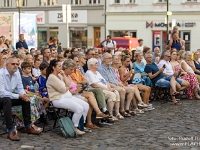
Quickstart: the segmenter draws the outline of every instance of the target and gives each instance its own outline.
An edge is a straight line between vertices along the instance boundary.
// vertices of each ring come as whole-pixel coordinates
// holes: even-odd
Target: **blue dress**
[[[142,65],[140,65],[135,62],[133,64],[134,72],[137,73],[143,74],[147,74],[144,70],[145,66],[143,62],[140,64]],[[144,84],[147,86],[151,86],[151,81],[149,77],[147,76],[143,76],[142,79],[144,80]]]
[[[47,82],[46,78],[45,78],[41,75],[40,75],[37,81],[39,85],[39,91],[42,97],[48,97],[48,95],[47,91],[43,91],[44,87],[45,88],[47,89],[46,84],[46,80]]]

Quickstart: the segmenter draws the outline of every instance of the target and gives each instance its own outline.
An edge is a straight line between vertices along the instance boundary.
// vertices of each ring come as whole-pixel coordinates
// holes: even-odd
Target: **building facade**
[[[38,47],[45,46],[46,42],[49,41],[49,37],[52,36],[57,37],[64,48],[68,47],[67,46],[67,24],[62,22],[63,17],[62,12],[62,4],[71,4],[71,15],[72,21],[69,25],[69,47],[93,47],[98,44],[105,39],[105,0],[23,0],[23,6],[21,9],[21,13],[28,13],[37,15],[37,39]],[[16,4],[15,0],[0,0],[0,13],[18,12],[18,9],[16,8]]]
[[[124,32],[130,36],[144,39],[144,45],[153,48],[157,46],[164,50],[167,41],[166,28],[166,19],[167,5],[166,0],[107,0],[106,9],[106,34],[110,34],[112,36],[121,36]],[[200,0],[169,0],[169,10],[173,14],[169,16],[169,30],[171,30],[174,23],[179,27],[179,33],[181,39],[185,40],[186,46],[186,50],[195,51],[200,48],[199,40],[200,38],[200,31],[198,30],[200,26]]]

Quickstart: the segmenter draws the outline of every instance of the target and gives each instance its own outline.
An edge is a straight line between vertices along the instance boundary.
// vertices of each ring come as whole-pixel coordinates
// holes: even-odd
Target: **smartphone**
[[[88,86],[88,84],[87,84],[83,86],[81,91],[78,93],[82,93]]]
[[[164,63],[163,68],[166,68],[166,65]]]
[[[176,78],[179,78],[180,74],[181,76],[181,71],[179,71]]]

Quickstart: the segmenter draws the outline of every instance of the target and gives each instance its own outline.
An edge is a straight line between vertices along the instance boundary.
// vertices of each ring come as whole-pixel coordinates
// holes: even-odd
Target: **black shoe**
[[[107,109],[104,113],[103,111],[104,114],[109,115],[110,115],[109,111]]]

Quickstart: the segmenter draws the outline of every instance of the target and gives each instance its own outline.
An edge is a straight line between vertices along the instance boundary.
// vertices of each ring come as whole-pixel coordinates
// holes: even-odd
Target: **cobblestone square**
[[[97,130],[93,130],[93,133],[88,133],[81,137],[69,139],[65,139],[58,128],[52,131],[50,131],[39,136],[30,135],[20,132],[20,136],[21,140],[18,142],[12,142],[6,138],[6,134],[0,137],[0,149],[4,150],[24,149],[47,150],[113,150],[172,150],[180,149],[183,150],[198,150],[200,145],[200,140],[199,121],[200,116],[199,113],[200,101],[192,100],[182,100],[183,106],[174,106],[170,103],[160,104],[160,102],[153,102],[155,110],[147,112],[144,114],[139,115],[116,122],[114,126],[105,126]],[[23,146],[33,146],[28,148],[23,148]]]

